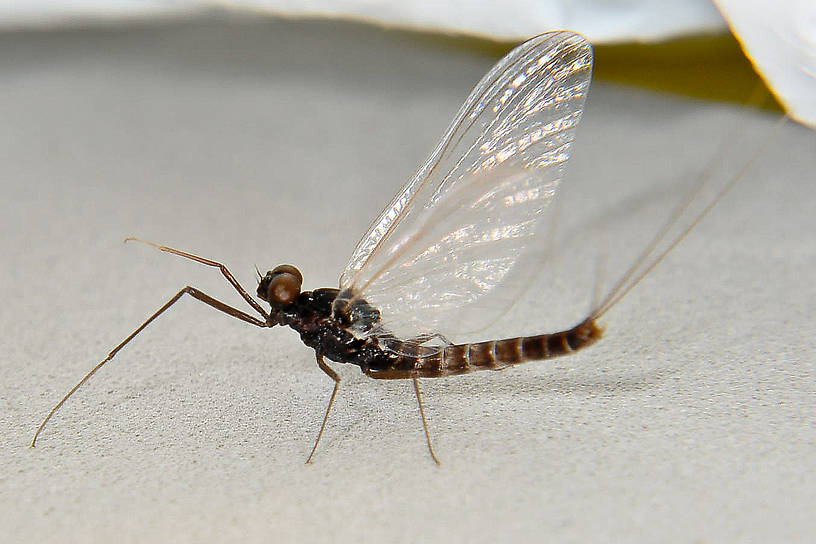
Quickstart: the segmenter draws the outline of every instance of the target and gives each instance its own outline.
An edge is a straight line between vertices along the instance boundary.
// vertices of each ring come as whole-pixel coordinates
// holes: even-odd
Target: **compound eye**
[[[270,303],[273,302],[284,305],[290,304],[297,298],[300,293],[301,283],[301,278],[289,272],[280,272],[269,282],[268,293],[268,299]]]
[[[271,272],[274,275],[282,273],[287,273],[295,276],[298,280],[299,285],[302,284],[303,278],[301,273],[295,266],[286,264],[282,264],[275,267]]]

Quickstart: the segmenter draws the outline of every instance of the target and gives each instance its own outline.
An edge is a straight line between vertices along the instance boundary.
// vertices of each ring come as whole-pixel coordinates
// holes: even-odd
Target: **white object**
[[[816,127],[816,3],[812,0],[788,0],[784,2],[764,0],[718,0],[719,5],[734,34],[740,41],[747,55],[779,100],[783,103],[791,117],[812,127]]]
[[[205,12],[215,7],[254,11],[292,17],[333,18],[353,19],[425,31],[469,34],[505,41],[521,41],[550,30],[569,29],[582,33],[594,44],[629,41],[654,41],[689,33],[720,31],[726,26],[710,0],[665,0],[658,3],[645,0],[510,0],[499,2],[454,0],[446,2],[427,0],[406,1],[396,0],[239,0],[216,2],[197,0],[25,0],[0,0],[0,26],[6,27],[68,24],[90,20],[139,18]]]
[[[353,18],[427,31],[471,34],[497,40],[521,41],[550,30],[568,29],[581,33],[594,44],[627,41],[655,41],[683,34],[722,31],[726,26],[713,4],[707,0],[664,0],[660,2],[621,0],[509,0],[500,2],[455,0],[444,2],[429,0],[404,1],[338,0],[299,1],[295,0],[244,0],[221,3],[235,7],[252,7],[277,13],[296,16]]]
[[[126,20],[136,18],[190,15],[211,10],[214,6],[294,17],[317,17],[352,19],[425,31],[470,34],[504,41],[521,41],[549,30],[568,29],[581,33],[594,44],[634,41],[657,41],[694,33],[718,32],[725,28],[724,17],[757,69],[794,119],[816,127],[816,0],[715,0],[723,15],[710,0],[668,0],[657,2],[642,0],[513,0],[498,2],[453,0],[448,2],[421,0],[408,2],[396,0],[237,0],[218,2],[198,0],[26,0],[0,0],[0,28],[52,25],[59,26],[95,20]]]

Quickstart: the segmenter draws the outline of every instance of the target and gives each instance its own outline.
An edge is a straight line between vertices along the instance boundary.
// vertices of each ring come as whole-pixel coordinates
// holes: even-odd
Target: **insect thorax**
[[[298,332],[303,342],[321,355],[337,362],[357,364],[365,371],[372,366],[378,367],[385,364],[393,358],[379,347],[376,338],[366,337],[355,333],[354,324],[361,324],[363,319],[368,320],[368,329],[379,320],[379,312],[364,301],[355,302],[350,313],[338,313],[338,305],[334,304],[340,292],[336,289],[325,288],[301,293],[295,301],[281,309],[274,316],[279,324],[289,326]]]

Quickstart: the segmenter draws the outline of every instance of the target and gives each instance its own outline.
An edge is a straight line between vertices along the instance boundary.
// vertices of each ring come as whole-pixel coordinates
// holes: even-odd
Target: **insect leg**
[[[417,377],[413,377],[413,384],[424,429],[426,440],[430,455],[437,466],[441,465],[434,451],[430,437],[426,419],[422,402],[418,379]]]
[[[326,364],[321,354],[316,353],[316,358],[318,365],[323,372],[327,374],[335,383],[322,423],[316,440],[309,456],[305,464],[310,464],[315,453],[322,436],[329,417],[330,412],[336,397],[340,383],[340,378],[338,374]]]
[[[432,340],[438,340],[445,345],[452,345],[452,342],[447,339],[446,337],[439,333],[430,333],[426,334],[423,334],[410,339],[410,342],[419,344],[423,344]]]
[[[99,363],[86,374],[51,410],[39,426],[29,447],[35,447],[38,436],[52,417],[73,394],[85,383],[104,365],[109,361],[127,344],[153,321],[181,298],[185,293],[218,310],[238,319],[259,327],[268,327],[267,323],[219,301],[192,287],[188,286],[182,289],[119,344]]]
[[[134,241],[142,243],[153,247],[161,251],[169,253],[189,259],[205,265],[218,268],[222,274],[227,280],[246,301],[251,306],[265,319],[268,318],[268,314],[258,302],[250,296],[247,292],[238,282],[227,268],[226,266],[221,263],[208,259],[186,252],[133,237],[127,237],[124,242]]]

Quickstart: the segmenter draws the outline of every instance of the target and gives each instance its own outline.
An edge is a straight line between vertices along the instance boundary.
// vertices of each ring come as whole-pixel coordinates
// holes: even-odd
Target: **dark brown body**
[[[296,300],[273,311],[270,316],[270,326],[277,324],[289,326],[296,330],[304,343],[315,350],[317,354],[338,362],[355,364],[370,377],[380,379],[434,378],[468,373],[480,370],[498,370],[529,361],[547,359],[575,352],[597,341],[603,333],[592,315],[569,330],[533,336],[494,340],[468,344],[426,347],[398,339],[388,339],[386,348],[377,337],[358,338],[343,326],[342,320],[332,315],[333,302],[339,291],[335,289],[319,289],[301,293]],[[379,312],[372,312],[372,319],[379,319]]]
[[[391,367],[377,371],[366,371],[372,378],[392,379],[418,377],[441,377],[468,373],[480,370],[500,370],[510,366],[530,361],[548,359],[571,353],[590,345],[601,337],[602,331],[591,317],[569,330],[546,334],[447,346],[441,350],[402,343],[401,353],[412,349],[418,352],[415,356],[400,355]],[[422,354],[423,349],[429,350],[432,354]]]

